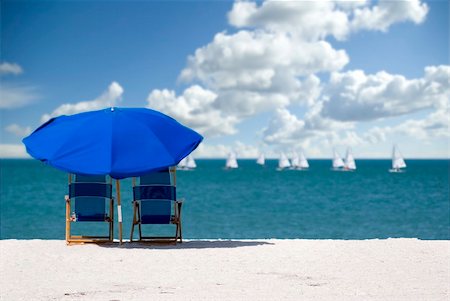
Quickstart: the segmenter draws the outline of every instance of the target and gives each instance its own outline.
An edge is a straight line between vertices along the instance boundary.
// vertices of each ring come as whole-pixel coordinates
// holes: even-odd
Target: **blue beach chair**
[[[133,220],[131,229],[130,242],[133,241],[134,226],[138,224],[139,236],[139,242],[158,242],[162,243],[171,242],[182,242],[181,221],[181,212],[182,202],[176,199],[176,168],[170,168],[148,174],[139,178],[139,185],[136,185],[136,179],[133,179]],[[173,224],[176,226],[175,235],[167,237],[159,236],[142,236],[142,224]]]
[[[105,176],[95,176],[73,175],[69,174],[69,195],[65,195],[66,203],[66,240],[67,244],[82,243],[93,242],[91,243],[113,242],[113,229],[114,201],[112,195],[112,188],[111,179],[108,184]],[[105,222],[109,223],[109,232],[108,236],[83,236],[71,234],[71,222]]]

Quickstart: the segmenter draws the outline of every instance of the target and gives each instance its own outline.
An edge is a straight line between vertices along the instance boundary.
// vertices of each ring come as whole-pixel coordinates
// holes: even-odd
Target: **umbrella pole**
[[[117,203],[118,213],[119,231],[119,239],[121,245],[122,243],[122,214],[121,207],[120,188],[120,181],[118,180],[116,180],[116,185]]]

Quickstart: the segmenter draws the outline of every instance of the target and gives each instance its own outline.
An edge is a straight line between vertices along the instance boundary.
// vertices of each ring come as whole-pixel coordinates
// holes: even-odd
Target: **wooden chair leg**
[[[182,227],[181,218],[180,216],[179,225],[179,238],[181,244],[182,242]]]
[[[139,240],[142,240],[142,230],[140,216],[141,216],[139,204],[135,205],[137,206],[137,215],[138,213],[137,221],[139,233]]]
[[[182,218],[181,220],[182,203],[180,203],[178,209],[178,215],[179,231],[179,235],[180,243],[182,243]]]
[[[113,208],[114,206],[112,198],[110,201],[110,210],[109,215],[110,213],[109,219],[110,217],[109,224],[109,237],[110,241],[113,241],[113,229],[114,213]]]
[[[133,240],[134,229],[136,222],[136,204],[137,203],[133,202],[133,219],[131,228],[130,241],[131,243]]]
[[[71,235],[71,224],[70,215],[71,205],[70,200],[68,196],[65,197],[66,203],[66,239],[66,243],[69,244],[69,242]]]

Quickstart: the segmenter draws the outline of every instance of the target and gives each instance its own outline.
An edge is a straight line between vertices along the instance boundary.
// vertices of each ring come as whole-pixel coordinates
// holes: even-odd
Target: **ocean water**
[[[183,206],[183,237],[188,238],[299,238],[322,239],[358,239],[400,237],[414,237],[424,239],[450,239],[449,178],[449,160],[407,160],[407,172],[399,174],[389,173],[390,160],[357,160],[358,170],[354,172],[334,172],[330,170],[331,160],[310,160],[310,171],[276,171],[276,160],[268,160],[266,167],[257,166],[254,160],[239,160],[240,167],[236,170],[223,170],[225,160],[197,160],[198,168],[194,171],[177,171],[177,196],[185,199]],[[14,238],[23,239],[65,239],[65,206],[64,195],[68,193],[67,174],[34,160],[4,160],[0,161],[0,224],[0,239]],[[124,238],[128,239],[130,234],[132,189],[130,179],[121,180]],[[106,223],[74,223],[74,232],[89,234],[106,233]],[[161,234],[175,229],[171,226],[154,227],[150,225],[143,228],[146,234]],[[118,237],[117,223],[114,236]]]

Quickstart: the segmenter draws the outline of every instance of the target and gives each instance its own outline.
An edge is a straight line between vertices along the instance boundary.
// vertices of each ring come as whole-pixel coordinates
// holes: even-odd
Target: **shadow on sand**
[[[155,243],[129,242],[125,242],[121,245],[117,243],[100,244],[97,246],[108,248],[135,249],[199,249],[230,248],[249,247],[263,245],[273,245],[273,243],[268,242],[264,241],[252,240],[188,240],[181,243],[173,244],[175,243],[167,244]]]

